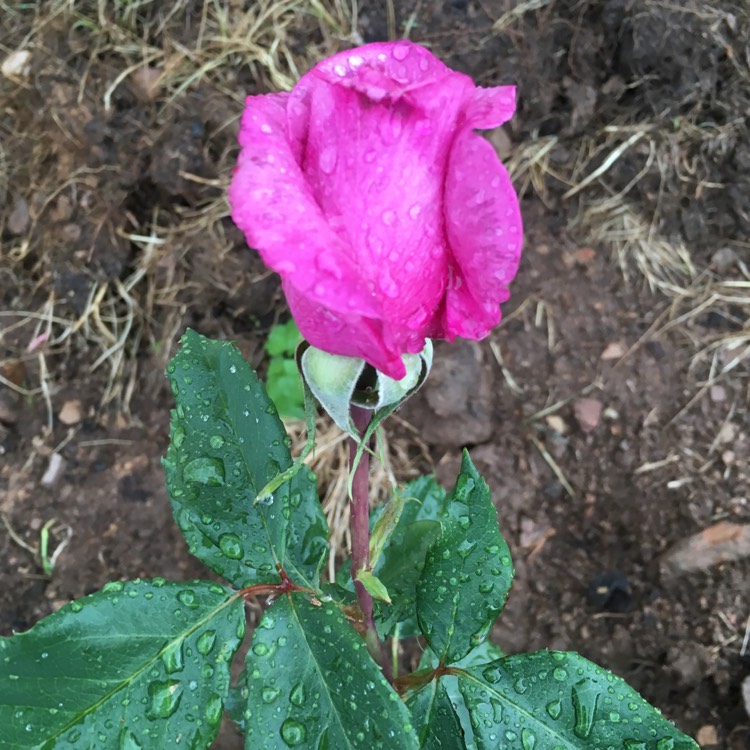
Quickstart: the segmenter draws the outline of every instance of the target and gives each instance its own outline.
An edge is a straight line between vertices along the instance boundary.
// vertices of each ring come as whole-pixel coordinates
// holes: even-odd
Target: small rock
[[[598,399],[590,398],[579,398],[574,403],[573,407],[575,419],[578,423],[581,430],[586,433],[593,431],[598,425],[601,417],[603,405]]]
[[[0,67],[3,76],[12,80],[21,80],[29,77],[31,70],[31,52],[28,50],[21,49],[13,52],[7,56]]]
[[[600,356],[600,359],[604,361],[619,359],[624,356],[627,350],[626,346],[622,342],[616,341],[618,342],[610,342]]]
[[[728,247],[724,247],[716,251],[711,258],[711,262],[718,273],[725,273],[731,269],[734,266],[738,259],[737,255],[734,250]]]
[[[699,729],[696,735],[696,739],[701,748],[711,747],[718,744],[718,734],[715,726],[708,724],[699,728]]]
[[[723,521],[713,525],[694,535],[679,542],[664,554],[661,559],[661,572],[666,576],[704,570],[719,563],[739,560],[750,556],[750,524],[739,524]]]
[[[25,233],[28,228],[30,219],[28,203],[23,197],[19,197],[15,202],[12,210],[7,219],[6,226],[9,232],[14,235],[21,235]]]
[[[560,435],[564,435],[568,433],[569,429],[567,424],[563,418],[558,415],[554,414],[544,418],[549,428]]]
[[[42,477],[41,482],[42,486],[49,488],[55,485],[64,471],[65,465],[65,461],[59,453],[51,453],[47,469]]]
[[[574,261],[580,265],[587,266],[591,264],[596,257],[596,252],[594,248],[588,247],[582,247],[574,250]]]
[[[712,385],[709,390],[709,394],[712,401],[718,403],[726,401],[727,397],[726,389],[720,385]]]
[[[744,703],[745,710],[750,718],[750,675],[743,680],[742,686],[742,696]]]
[[[75,399],[75,400],[66,401],[58,414],[58,418],[63,425],[70,426],[76,425],[82,421],[82,405],[80,400]]]
[[[154,100],[159,95],[159,85],[163,75],[163,70],[155,67],[145,66],[135,71],[131,78],[134,90],[140,100],[146,102]]]

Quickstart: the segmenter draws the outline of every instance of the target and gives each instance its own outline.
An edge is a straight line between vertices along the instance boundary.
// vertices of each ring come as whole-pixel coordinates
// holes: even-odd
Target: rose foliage
[[[396,380],[406,375],[401,354],[421,352],[427,339],[482,338],[500,321],[499,304],[508,298],[507,285],[515,275],[521,250],[522,230],[518,201],[507,173],[490,144],[475,130],[499,127],[515,110],[515,87],[479,88],[467,76],[450,69],[421,46],[404,41],[365,45],[324,60],[302,78],[292,92],[248,97],[240,132],[241,152],[229,192],[233,219],[272,269],[280,274],[290,308],[303,336],[313,345],[330,353],[361,358]]]

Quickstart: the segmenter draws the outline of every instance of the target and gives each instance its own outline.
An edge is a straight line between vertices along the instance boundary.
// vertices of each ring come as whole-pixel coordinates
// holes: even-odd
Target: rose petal
[[[311,298],[332,309],[353,310],[361,314],[376,315],[380,308],[379,302],[361,283],[361,277],[346,243],[334,232],[316,201],[293,154],[287,134],[286,115],[287,94],[249,97],[241,125],[240,142],[242,148],[229,190],[233,220],[245,234],[250,245],[258,249],[267,265],[279,273]]]
[[[482,137],[467,130],[457,136],[451,152],[445,190],[445,207],[446,227],[452,258],[450,265],[450,279],[446,295],[444,317],[444,333],[446,337],[483,338],[500,320],[499,304],[509,298],[508,285],[517,271],[522,245],[522,226],[519,204],[508,174],[490,144]]]
[[[399,60],[401,46],[384,44],[349,51],[323,63],[302,79],[293,92],[288,109],[293,140],[304,155],[303,170],[307,181],[331,228],[344,240],[357,260],[362,283],[383,302],[384,337],[397,341],[420,331],[423,339],[430,320],[430,312],[437,307],[445,288],[447,250],[441,208],[445,167],[456,127],[463,114],[463,102],[470,96],[474,86],[466,76],[451,71],[424,49],[408,43],[403,48],[407,55]],[[378,82],[399,100],[363,105],[360,82],[365,71],[372,69],[382,76]],[[412,345],[420,352],[424,340]],[[430,76],[425,78],[423,68],[426,64]]]
[[[311,300],[307,295],[296,290],[286,279],[283,283],[284,292],[296,323],[307,340],[314,346],[330,353],[362,358],[378,370],[395,379],[404,377],[406,370],[400,355],[402,348],[389,348],[382,335],[382,325],[380,321],[355,314],[346,315],[330,310]]]

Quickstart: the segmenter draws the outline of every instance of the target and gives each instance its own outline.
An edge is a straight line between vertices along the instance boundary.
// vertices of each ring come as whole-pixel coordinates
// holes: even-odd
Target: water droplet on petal
[[[326,174],[331,174],[335,168],[337,160],[337,149],[332,145],[328,145],[323,148],[319,156],[319,166],[322,172]]]
[[[417,218],[421,212],[422,208],[421,204],[415,202],[409,209],[409,215],[413,220]]]
[[[394,224],[396,217],[396,213],[392,210],[387,210],[383,212],[381,217],[384,224],[390,226]]]
[[[267,124],[265,123],[260,126],[261,133],[268,134],[272,133],[272,128]]]
[[[394,58],[399,61],[403,61],[408,56],[410,49],[408,45],[404,44],[399,44],[394,47],[392,54]]]

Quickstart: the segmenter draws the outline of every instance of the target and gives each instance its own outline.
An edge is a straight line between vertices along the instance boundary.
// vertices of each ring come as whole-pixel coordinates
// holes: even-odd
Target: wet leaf
[[[449,699],[455,710],[463,731],[463,739],[466,750],[477,750],[469,713],[458,687],[458,678],[449,674],[440,677],[440,683],[444,688]],[[487,639],[453,666],[461,668],[475,666],[503,657],[501,649]],[[419,669],[434,669],[438,666],[439,661],[432,651],[428,648],[423,653],[419,663]]]
[[[408,710],[368,654],[364,642],[346,622],[335,604],[326,602],[317,607],[300,594],[283,597],[267,610],[255,632],[246,667],[248,695],[243,717],[246,730],[245,747],[249,750],[318,749],[416,750],[418,746]]]
[[[274,406],[256,375],[230,342],[212,341],[188,329],[181,341],[181,350],[168,365],[167,372],[177,404],[172,413],[170,448],[164,461],[167,483],[176,519],[194,555],[237,587],[280,581],[276,566],[282,566],[295,583],[316,588],[327,550],[327,526],[318,500],[314,475],[304,467],[261,504],[253,502],[269,481],[291,466],[287,435]]]
[[[437,681],[433,680],[406,703],[412,712],[413,722],[419,738],[421,750],[465,750],[463,731],[457,715],[443,684],[443,680]]]
[[[374,572],[387,588],[393,604],[386,606],[376,602],[376,618],[379,629],[384,636],[390,635],[398,624],[400,637],[407,637],[419,634],[415,616],[416,586],[423,568],[427,552],[440,533],[440,525],[437,520],[443,512],[447,494],[432,475],[417,478],[398,491],[403,505],[398,522],[392,530],[375,567]],[[374,521],[377,526],[380,516]]]
[[[150,581],[114,582],[106,585],[102,591],[70,603],[23,634],[0,639],[0,748],[115,748],[141,750],[175,747],[180,742],[191,748],[208,748],[218,730],[229,685],[231,660],[244,634],[245,620],[243,602],[236,593],[213,582],[197,581],[181,584],[155,579]]]
[[[458,676],[459,688],[469,710],[477,750],[492,750],[504,746],[528,750],[582,750],[614,746],[625,750],[698,750],[698,745],[681,732],[621,679],[574,653],[542,652],[505,657],[480,666],[467,668]]]
[[[441,520],[440,536],[428,552],[423,570],[417,585],[417,616],[421,631],[442,663],[449,664],[459,660],[485,640],[492,625],[503,607],[513,576],[513,570],[509,550],[499,530],[496,512],[487,486],[472,464],[468,452],[464,451],[460,473]]]

